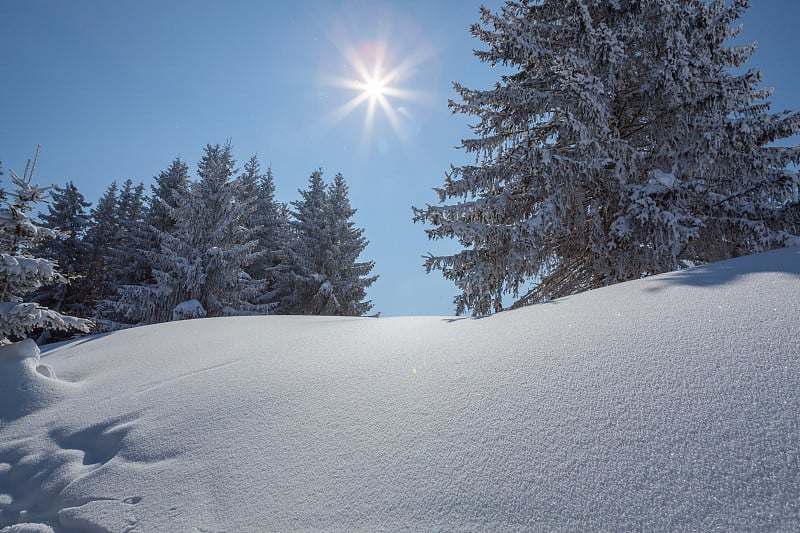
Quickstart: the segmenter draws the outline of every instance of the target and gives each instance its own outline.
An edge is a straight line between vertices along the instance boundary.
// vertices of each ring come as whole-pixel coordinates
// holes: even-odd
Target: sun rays
[[[382,41],[365,41],[358,45],[349,46],[340,50],[346,62],[347,72],[345,76],[330,76],[326,84],[347,90],[352,96],[332,111],[325,119],[331,126],[341,122],[358,110],[364,109],[364,114],[361,132],[362,140],[366,142],[372,139],[375,126],[385,120],[399,139],[405,138],[408,132],[409,121],[413,118],[408,110],[408,104],[413,102],[422,103],[426,100],[423,91],[409,89],[403,85],[410,82],[419,65],[426,59],[426,55],[419,52],[411,54],[399,61],[395,60],[386,43]]]

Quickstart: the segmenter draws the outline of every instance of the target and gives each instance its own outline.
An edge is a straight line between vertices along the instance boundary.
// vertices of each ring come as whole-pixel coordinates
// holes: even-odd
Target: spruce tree
[[[90,213],[91,221],[84,240],[88,247],[89,254],[88,269],[85,273],[85,277],[89,291],[86,296],[95,306],[97,302],[101,301],[115,293],[117,286],[112,268],[113,260],[109,252],[114,245],[119,230],[118,209],[118,203],[119,189],[116,181],[113,180]]]
[[[43,240],[61,237],[57,231],[33,224],[29,213],[35,204],[46,201],[46,189],[32,183],[39,151],[37,147],[37,153],[32,166],[28,163],[22,177],[10,170],[13,189],[0,212],[0,344],[24,338],[31,332],[42,329],[89,331],[92,323],[87,320],[65,315],[32,302],[25,302],[24,297],[46,285],[54,283],[65,283],[66,279],[56,270],[54,261],[37,257],[31,253]]]
[[[287,206],[275,200],[275,188],[274,177],[270,168],[262,174],[257,156],[253,156],[244,166],[241,178],[240,196],[252,203],[248,220],[244,221],[244,225],[253,229],[252,237],[256,242],[256,248],[261,254],[254,263],[247,268],[248,274],[254,278],[266,280],[269,285],[268,291],[263,295],[263,301],[269,301],[277,286],[279,277],[284,270],[283,265],[287,260],[287,246],[290,240],[289,229],[289,218]]]
[[[332,284],[332,289],[342,307],[338,314],[353,316],[363,316],[372,309],[372,302],[365,301],[367,288],[377,280],[378,276],[368,276],[374,266],[374,261],[358,262],[359,257],[368,244],[363,235],[364,229],[356,228],[352,218],[357,211],[350,206],[348,186],[339,172],[328,188],[327,214],[330,236],[326,269]]]
[[[761,73],[741,69],[756,47],[724,44],[739,31],[731,25],[746,11],[748,1],[660,0],[510,0],[498,14],[482,7],[481,22],[471,30],[489,49],[474,52],[480,61],[510,69],[491,90],[475,90],[454,84],[462,102],[449,102],[452,111],[477,118],[473,138],[463,140],[463,149],[475,157],[475,164],[452,168],[438,192],[440,205],[415,208],[414,220],[431,224],[429,238],[455,238],[466,248],[452,255],[427,257],[427,271],[439,270],[462,291],[455,301],[457,313],[483,314],[503,309],[503,295],[511,295],[519,306],[631,279],[791,244],[799,227],[789,217],[797,207],[796,176],[789,164],[800,162],[800,148],[770,145],[800,131],[798,113],[769,111],[769,91],[760,87]]]
[[[178,156],[167,169],[155,177],[155,185],[151,186],[152,194],[147,216],[148,224],[158,231],[169,233],[175,228],[174,210],[178,208],[178,198],[184,197],[187,193],[189,182],[189,168]]]
[[[328,200],[326,186],[322,178],[323,170],[317,170],[310,175],[307,190],[298,190],[302,199],[292,202],[292,206],[296,209],[291,213],[294,219],[292,223],[298,238],[298,249],[300,256],[301,265],[311,272],[322,272],[325,268],[326,254],[329,244],[328,240],[326,204]]]
[[[102,303],[100,311],[104,319],[101,326],[105,329],[116,329],[127,326],[167,321],[171,318],[172,308],[177,302],[173,301],[171,291],[157,284],[156,271],[164,262],[161,248],[164,237],[174,232],[176,225],[176,211],[180,199],[187,197],[189,192],[188,166],[179,158],[175,158],[168,168],[154,177],[155,184],[151,186],[152,196],[145,202],[143,192],[138,187],[127,195],[123,191],[117,203],[121,206],[121,211],[128,212],[130,216],[137,217],[140,207],[143,220],[132,226],[134,231],[129,232],[128,239],[136,248],[128,251],[136,256],[135,264],[130,271],[133,275],[124,276],[124,281]],[[139,204],[138,199],[142,199],[146,205]],[[124,196],[130,196],[130,200],[125,201]],[[122,207],[129,204],[128,208]]]
[[[129,284],[139,284],[148,280],[150,273],[149,265],[144,254],[152,245],[151,239],[152,235],[146,225],[147,201],[144,192],[144,185],[140,183],[135,185],[131,179],[127,179],[121,187],[117,201],[116,210],[117,230],[109,250],[110,268],[117,286]]]
[[[238,188],[237,192],[239,201],[253,202],[258,193],[259,183],[262,177],[260,167],[260,163],[256,154],[254,155],[243,165],[242,172],[238,178]]]
[[[322,272],[325,258],[326,226],[326,216],[325,209],[327,199],[326,186],[322,178],[322,170],[317,170],[309,177],[307,190],[298,190],[301,199],[291,202],[294,209],[290,214],[292,218],[286,246],[286,251],[278,280],[278,288],[271,297],[275,301],[274,314],[334,314],[341,307],[335,297],[331,298],[330,283]]]
[[[47,206],[47,212],[40,216],[42,226],[61,232],[62,238],[45,240],[35,251],[44,257],[55,261],[61,273],[70,282],[50,287],[36,295],[37,301],[55,310],[87,317],[91,314],[91,303],[84,298],[88,290],[83,275],[89,268],[90,248],[84,239],[90,220],[87,210],[91,205],[78,190],[71,180],[65,187],[54,186],[50,195],[51,200]]]
[[[186,309],[186,301],[197,300],[206,316],[217,316],[267,312],[268,306],[254,302],[266,290],[264,281],[253,279],[244,270],[258,258],[251,229],[241,225],[241,220],[247,220],[251,202],[237,201],[240,181],[233,179],[235,161],[232,156],[230,145],[208,145],[198,168],[199,180],[191,184],[183,196],[175,196],[176,206],[172,211],[175,225],[171,233],[159,232],[160,249],[151,254],[153,284],[129,285],[122,288],[114,310],[130,323],[151,323],[171,320],[175,308]]]
[[[350,219],[356,211],[350,207],[347,186],[341,174],[337,175],[333,183],[327,186],[322,179],[322,171],[318,170],[310,175],[308,189],[299,191],[301,199],[293,203],[292,222],[293,236],[286,262],[287,272],[282,278],[284,292],[277,308],[277,313],[362,316],[372,308],[371,302],[364,301],[366,288],[376,280],[377,276],[367,277],[373,266],[372,262],[356,262],[368,242],[363,238],[363,230],[356,228]]]

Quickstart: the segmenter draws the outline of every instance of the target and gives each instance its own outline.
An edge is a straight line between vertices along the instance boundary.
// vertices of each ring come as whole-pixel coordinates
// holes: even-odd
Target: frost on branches
[[[626,280],[792,244],[800,230],[797,174],[789,169],[800,162],[800,147],[777,147],[771,143],[800,132],[798,113],[769,111],[770,90],[761,88],[760,72],[739,69],[753,53],[754,46],[725,46],[739,30],[732,25],[748,7],[748,1],[660,0],[527,0],[507,3],[498,15],[482,8],[481,21],[470,30],[489,47],[475,53],[482,62],[510,69],[491,90],[473,90],[454,84],[463,102],[449,102],[452,111],[476,117],[475,137],[462,142],[477,163],[453,168],[438,191],[440,205],[415,208],[415,220],[430,224],[429,238],[456,238],[465,249],[453,255],[427,257],[427,271],[439,269],[462,290],[455,300],[457,313],[485,314],[503,309],[503,295],[514,296],[517,306],[543,301]]]
[[[9,173],[14,188],[7,199],[3,199],[3,207],[0,211],[0,345],[23,338],[36,329],[74,330],[89,332],[91,321],[64,315],[35,303],[24,302],[24,295],[31,293],[45,285],[56,283],[66,283],[66,279],[56,271],[54,261],[32,256],[31,250],[45,240],[62,237],[58,232],[34,224],[28,214],[35,203],[46,201],[46,189],[31,183],[39,150],[32,166],[28,163],[21,178],[12,169]]]
[[[356,260],[368,243],[351,219],[355,212],[349,205],[347,186],[341,174],[326,187],[320,172],[313,174],[309,191],[301,191],[304,200],[292,204],[299,210],[291,214],[286,204],[276,201],[274,178],[270,169],[262,173],[257,157],[250,158],[238,174],[230,145],[206,145],[205,154],[198,166],[198,181],[189,181],[187,165],[177,159],[157,179],[144,217],[125,215],[125,210],[138,213],[139,209],[122,209],[125,190],[139,191],[126,185],[118,196],[114,183],[93,212],[95,219],[106,221],[87,232],[95,251],[112,250],[114,254],[98,254],[98,279],[108,280],[107,297],[99,299],[97,321],[104,330],[190,318],[256,314],[331,314],[361,316],[370,310],[373,304],[366,300],[366,289],[378,276],[368,276],[374,263]],[[145,276],[119,275],[139,262],[144,265]],[[143,239],[135,229],[146,227]],[[128,265],[119,265],[117,258],[126,260]],[[121,227],[113,226],[115,220],[121,220]]]
[[[294,231],[294,239],[289,248],[287,261],[289,269],[280,277],[279,298],[277,312],[283,314],[296,314],[362,316],[372,309],[372,302],[366,299],[366,289],[374,283],[378,277],[369,275],[375,265],[373,261],[359,262],[359,257],[369,242],[363,237],[364,230],[356,227],[352,219],[356,211],[350,205],[347,185],[343,176],[338,173],[333,182],[326,186],[322,178],[322,170],[317,170],[310,176],[307,190],[300,190],[301,199],[292,203],[294,209],[291,225]]]
[[[106,304],[128,324],[138,324],[164,322],[174,317],[186,318],[187,302],[198,302],[205,315],[212,317],[232,315],[268,313],[270,305],[253,303],[266,289],[266,281],[253,279],[244,270],[264,255],[255,249],[254,230],[242,224],[253,211],[252,199],[241,196],[242,181],[233,177],[235,164],[230,145],[206,145],[204,156],[198,166],[199,180],[190,184],[183,183],[169,191],[172,202],[162,201],[164,227],[171,231],[160,230],[154,223],[151,228],[157,236],[158,249],[145,252],[151,266],[152,283],[125,285],[119,288],[119,298]]]

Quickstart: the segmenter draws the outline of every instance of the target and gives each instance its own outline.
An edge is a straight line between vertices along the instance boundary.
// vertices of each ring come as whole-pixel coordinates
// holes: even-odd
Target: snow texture
[[[0,348],[0,527],[0,531],[149,531],[444,530],[473,531],[800,531],[800,248],[791,248],[639,280],[480,319],[413,317],[386,319],[282,316],[197,319],[135,328],[57,345],[40,354],[31,341]]]

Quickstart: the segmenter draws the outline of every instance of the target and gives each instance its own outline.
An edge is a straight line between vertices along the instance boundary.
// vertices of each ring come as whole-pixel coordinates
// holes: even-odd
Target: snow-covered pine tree
[[[72,180],[63,187],[53,186],[46,212],[40,215],[42,226],[59,231],[63,237],[59,239],[47,239],[36,248],[36,254],[56,262],[60,272],[70,282],[48,287],[36,294],[36,301],[54,310],[80,316],[91,316],[92,303],[84,299],[88,291],[83,275],[89,268],[90,249],[88,244],[83,239],[91,220],[87,211],[91,206],[77,188]]]
[[[426,269],[438,269],[462,291],[455,299],[456,313],[484,314],[503,309],[503,295],[511,294],[520,306],[622,281],[789,244],[798,230],[787,221],[798,176],[788,168],[800,160],[800,147],[778,147],[770,144],[800,131],[798,113],[769,111],[769,90],[760,88],[761,73],[741,69],[755,47],[725,45],[739,30],[731,26],[747,9],[748,1],[660,0],[510,0],[497,15],[484,8],[471,33],[489,46],[487,50],[474,52],[480,61],[510,69],[491,90],[473,90],[454,84],[463,102],[449,102],[453,111],[478,118],[473,128],[476,137],[462,141],[465,151],[475,156],[476,164],[453,167],[438,192],[441,205],[415,208],[414,220],[434,225],[426,230],[430,238],[455,238],[466,248],[456,254],[427,257]]]
[[[286,244],[286,252],[278,280],[278,288],[272,296],[276,304],[273,310],[276,314],[335,314],[341,307],[335,297],[331,297],[330,283],[322,272],[325,259],[327,238],[326,233],[326,211],[327,193],[321,169],[311,173],[307,190],[297,190],[302,198],[291,203],[294,209],[291,213],[289,240]]]
[[[117,329],[119,316],[117,302],[124,287],[146,285],[152,281],[150,257],[154,246],[154,232],[146,222],[148,201],[144,193],[144,185],[141,183],[134,185],[133,180],[127,179],[119,191],[115,208],[116,230],[103,254],[109,275],[106,281],[107,292],[96,304],[94,318],[100,330]]]
[[[143,183],[135,184],[128,178],[120,188],[116,181],[112,182],[91,212],[91,223],[86,233],[85,241],[89,248],[89,267],[86,273],[86,280],[88,284],[88,295],[94,303],[95,318],[102,323],[106,312],[105,303],[109,298],[113,298],[120,286],[135,283],[140,283],[149,278],[149,266],[145,259],[141,250],[151,247],[151,235],[145,226],[146,202]]]
[[[188,197],[189,191],[188,167],[179,157],[172,161],[169,167],[154,177],[155,184],[151,186],[152,195],[144,208],[143,223],[136,226],[136,231],[131,237],[136,244],[137,249],[128,251],[137,255],[137,265],[136,270],[141,276],[132,277],[116,288],[115,294],[111,294],[102,303],[103,329],[115,329],[129,325],[146,324],[170,320],[175,303],[171,297],[171,291],[157,284],[154,271],[163,263],[161,248],[163,237],[174,232],[176,225],[176,211],[180,199]],[[124,194],[120,194],[119,205],[130,203],[121,201]]]
[[[258,158],[254,155],[244,166],[240,180],[242,184],[240,195],[247,197],[252,203],[250,218],[245,225],[253,229],[253,237],[257,243],[256,248],[262,255],[247,270],[248,274],[255,279],[262,279],[269,281],[269,290],[264,296],[265,301],[270,301],[270,296],[275,290],[282,270],[281,266],[287,255],[287,245],[290,241],[288,209],[286,205],[276,201],[274,178],[270,167],[262,175]]]
[[[112,244],[108,252],[111,264],[110,269],[118,286],[130,284],[139,284],[148,280],[150,273],[149,265],[143,253],[151,247],[151,234],[145,222],[147,213],[147,199],[144,193],[144,186],[141,182],[135,185],[131,179],[127,179],[120,189],[116,207],[117,230]]]
[[[341,305],[339,314],[351,316],[363,316],[373,308],[371,301],[365,301],[367,288],[377,280],[378,276],[368,276],[374,266],[374,261],[358,262],[359,257],[368,244],[363,235],[364,229],[356,228],[352,218],[357,211],[350,206],[348,187],[341,173],[337,173],[333,182],[329,185],[326,206],[327,216],[330,226],[330,245],[328,249],[327,273],[331,281],[333,293]]]
[[[252,202],[258,193],[258,185],[261,178],[260,163],[256,154],[254,155],[243,165],[242,172],[238,178],[239,185],[238,190],[239,200]]]
[[[186,301],[197,300],[207,316],[266,312],[269,306],[252,303],[266,290],[265,283],[246,274],[245,269],[258,258],[251,229],[241,225],[241,221],[250,218],[246,211],[251,208],[252,203],[240,201],[238,195],[239,181],[232,179],[235,165],[230,146],[208,145],[198,168],[199,181],[191,183],[184,196],[175,196],[177,206],[171,210],[175,225],[171,233],[159,232],[160,250],[152,255],[154,284],[125,286],[116,309],[131,323],[151,323],[171,320],[175,308]]]
[[[119,190],[117,182],[113,181],[108,187],[95,206],[90,212],[91,220],[84,241],[88,246],[89,252],[89,267],[85,274],[85,279],[88,290],[86,296],[87,300],[92,302],[93,309],[96,303],[114,294],[118,285],[114,277],[112,267],[113,261],[108,252],[113,247],[119,228],[119,222],[117,217]]]
[[[294,238],[285,265],[290,267],[282,279],[284,291],[276,312],[288,314],[312,314],[362,316],[372,308],[371,302],[365,300],[365,289],[376,280],[377,276],[367,277],[373,266],[373,262],[357,262],[359,255],[367,245],[362,229],[355,228],[351,218],[356,211],[350,207],[347,184],[339,173],[332,184],[326,186],[322,178],[322,171],[318,170],[310,175],[308,189],[299,191],[301,199],[291,203],[294,207],[292,225]]]
[[[151,186],[152,193],[146,221],[157,230],[163,232],[169,233],[175,228],[175,221],[172,214],[178,206],[177,199],[186,195],[189,187],[189,167],[178,156],[167,169],[155,177],[155,185]]]
[[[311,173],[307,190],[298,190],[302,199],[291,202],[295,210],[291,214],[293,218],[292,225],[297,236],[299,253],[302,266],[312,273],[322,273],[326,266],[327,252],[330,246],[329,228],[327,208],[328,199],[326,185],[322,178],[323,174],[322,170],[318,170]]]
[[[92,324],[88,320],[65,315],[32,302],[24,302],[24,297],[47,284],[66,282],[65,278],[57,272],[54,261],[33,256],[31,251],[44,240],[60,237],[56,231],[36,225],[32,221],[28,212],[32,209],[34,204],[46,201],[46,190],[32,183],[39,151],[38,147],[32,166],[29,160],[22,177],[10,170],[13,189],[0,212],[0,344],[26,337],[28,333],[41,329],[89,331]]]

